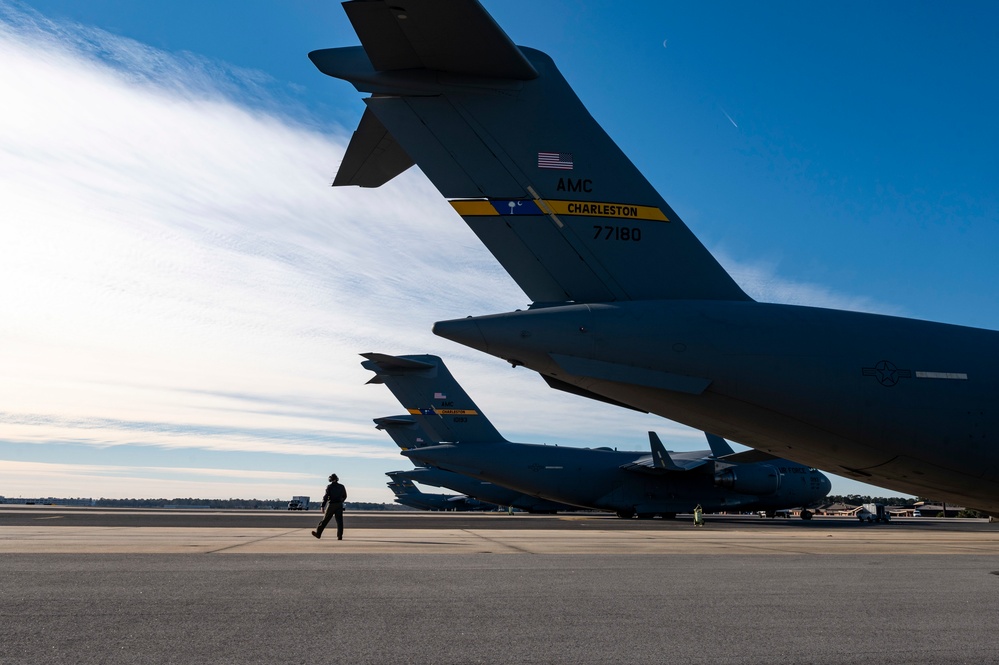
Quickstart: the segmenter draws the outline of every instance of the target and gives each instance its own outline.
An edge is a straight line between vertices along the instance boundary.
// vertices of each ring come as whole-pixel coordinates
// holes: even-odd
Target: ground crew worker
[[[326,489],[323,499],[322,508],[324,512],[324,516],[317,529],[311,532],[314,537],[319,539],[330,520],[335,517],[337,528],[337,540],[343,540],[343,515],[344,503],[347,497],[346,488],[338,482],[338,476],[334,473],[329,476],[330,483]]]
[[[694,514],[694,525],[700,527],[704,525],[703,510],[699,503],[694,509],[693,516]]]

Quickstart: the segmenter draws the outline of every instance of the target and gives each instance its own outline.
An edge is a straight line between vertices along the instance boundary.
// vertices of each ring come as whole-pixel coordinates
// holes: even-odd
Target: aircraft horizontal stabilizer
[[[416,427],[415,419],[409,415],[399,415],[397,416],[391,416],[372,419],[376,424],[376,429],[386,429],[396,427]]]
[[[536,78],[538,73],[521,51],[476,0],[408,0],[403,3],[380,0],[355,0],[342,4],[375,70],[381,71],[423,69],[477,76],[526,80]]]
[[[378,384],[386,382],[384,376],[418,375],[429,377],[436,376],[437,368],[435,364],[378,353],[362,353],[361,356],[368,360],[361,365],[377,374],[366,384]]]
[[[361,356],[376,363],[381,367],[387,370],[393,370],[398,371],[436,369],[436,365],[430,363],[378,353],[362,353]]]

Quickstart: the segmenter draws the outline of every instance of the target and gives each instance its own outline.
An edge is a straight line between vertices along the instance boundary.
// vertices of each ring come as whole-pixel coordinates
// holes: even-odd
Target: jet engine
[[[776,467],[766,464],[730,466],[715,473],[714,484],[719,487],[741,493],[761,496],[775,494],[780,486],[780,474]]]

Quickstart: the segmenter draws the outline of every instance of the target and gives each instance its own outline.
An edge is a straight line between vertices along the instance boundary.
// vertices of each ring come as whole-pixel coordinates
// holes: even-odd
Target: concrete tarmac
[[[0,663],[999,663],[999,525],[977,520],[902,520],[890,525],[863,525],[847,519],[763,520],[756,518],[715,518],[699,529],[688,520],[625,521],[598,515],[527,516],[448,514],[348,513],[344,542],[308,535],[319,515],[245,511],[138,511],[0,505]]]

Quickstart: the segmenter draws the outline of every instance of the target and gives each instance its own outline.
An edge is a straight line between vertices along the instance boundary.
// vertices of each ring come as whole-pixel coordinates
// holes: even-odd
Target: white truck
[[[871,523],[875,522],[888,523],[891,521],[891,517],[884,504],[869,503],[861,505],[861,510],[857,512],[858,519],[862,522],[866,522]]]
[[[309,510],[310,497],[308,496],[293,496],[288,505],[288,510]]]

